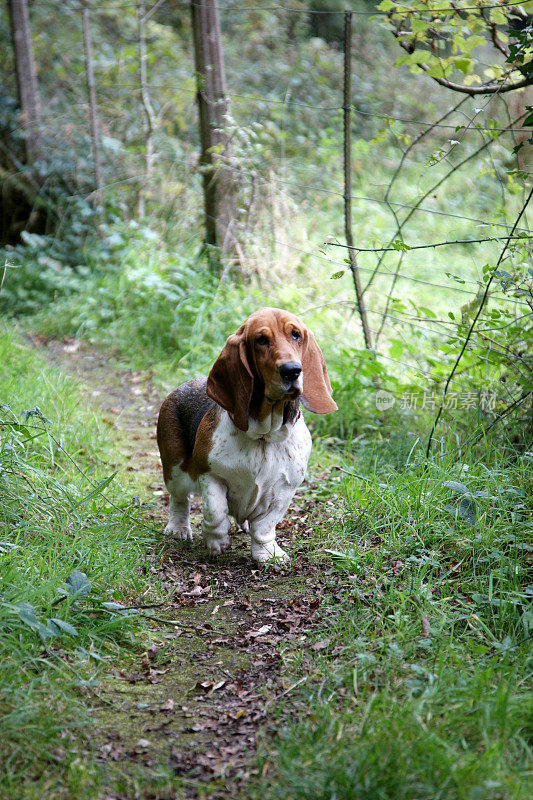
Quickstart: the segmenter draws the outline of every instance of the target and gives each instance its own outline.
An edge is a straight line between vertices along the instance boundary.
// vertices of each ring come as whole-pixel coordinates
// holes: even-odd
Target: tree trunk
[[[231,150],[228,138],[223,131],[228,110],[219,14],[217,0],[196,0],[191,6],[195,61],[197,79],[201,149],[200,161],[203,173],[206,244],[219,249],[226,258],[235,256],[237,184],[231,169]],[[220,268],[219,260],[216,255],[214,260]]]
[[[26,158],[29,163],[36,160],[40,153],[40,135],[41,109],[31,37],[27,0],[8,0],[8,4],[15,61],[19,101],[21,112],[21,123],[25,133],[25,142]]]
[[[102,179],[99,144],[99,129],[94,76],[92,60],[89,12],[88,7],[83,7],[83,27],[86,64],[87,92],[88,90],[90,121],[92,146],[94,166],[95,184],[95,199],[99,214],[101,215],[103,210],[103,202]]]
[[[145,117],[145,161],[146,165],[145,180],[139,191],[138,198],[138,214],[141,219],[145,217],[146,209],[146,194],[150,192],[150,182],[152,177],[155,157],[153,138],[156,124],[156,116],[152,104],[148,88],[147,75],[146,37],[145,26],[147,18],[145,11],[144,0],[137,0],[137,13],[139,25],[139,69],[141,102]]]

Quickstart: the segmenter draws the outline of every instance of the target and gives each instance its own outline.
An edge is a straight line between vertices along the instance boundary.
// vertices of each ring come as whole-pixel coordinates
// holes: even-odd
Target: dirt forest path
[[[323,572],[306,557],[305,539],[311,535],[316,516],[326,510],[314,497],[311,486],[304,486],[279,528],[278,541],[292,554],[291,570],[257,569],[250,557],[248,536],[233,534],[230,552],[215,559],[209,558],[199,535],[191,547],[170,541],[162,549],[160,539],[148,557],[149,571],[165,601],[156,611],[157,617],[144,649],[135,661],[114,665],[94,699],[96,729],[92,736],[105,780],[99,800],[130,800],[134,798],[245,798],[254,764],[258,733],[269,729],[269,710],[281,700],[289,714],[297,711],[297,691],[286,675],[279,645],[297,646],[305,665],[305,649],[312,646],[324,588]],[[155,422],[163,394],[154,387],[150,372],[133,372],[75,340],[59,342],[33,336],[32,341],[49,360],[86,386],[90,404],[100,408],[108,422],[120,430],[129,469],[135,470],[154,504],[154,526],[163,531],[169,502],[164,490],[155,437]],[[193,506],[192,527],[198,535],[201,509],[198,500]],[[138,598],[137,603],[153,603],[151,598]]]

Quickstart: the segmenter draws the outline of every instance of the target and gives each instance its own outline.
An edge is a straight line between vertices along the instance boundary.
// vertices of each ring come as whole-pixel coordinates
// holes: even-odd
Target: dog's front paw
[[[191,528],[189,524],[178,524],[170,520],[164,531],[164,535],[174,538],[187,541],[192,541],[193,535]]]
[[[230,542],[229,537],[225,539],[213,539],[205,540],[206,545],[208,550],[211,555],[219,555],[227,550],[229,546]]]
[[[266,563],[271,561],[281,563],[288,563],[290,559],[287,553],[274,541],[264,544],[252,543],[252,556],[255,561],[259,563]]]
[[[203,533],[203,537],[208,550],[211,555],[219,555],[228,549],[230,542],[230,538],[228,534],[222,535],[215,535],[207,532],[204,528]]]

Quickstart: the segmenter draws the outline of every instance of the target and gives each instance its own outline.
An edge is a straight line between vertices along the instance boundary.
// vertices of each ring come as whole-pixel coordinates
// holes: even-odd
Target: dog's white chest
[[[257,427],[245,433],[234,427],[229,415],[225,414],[214,434],[209,461],[210,471],[226,484],[229,512],[241,523],[247,520],[251,521],[270,512],[276,513],[281,506],[286,505],[288,496],[292,496],[305,477],[311,446],[311,437],[303,418],[299,417],[294,424],[282,425],[281,421],[271,420],[270,431],[264,431]]]

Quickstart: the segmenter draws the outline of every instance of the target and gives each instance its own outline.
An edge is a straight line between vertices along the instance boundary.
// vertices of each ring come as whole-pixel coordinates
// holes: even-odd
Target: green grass
[[[533,544],[531,521],[532,489],[531,455],[520,458],[510,449],[484,448],[464,462],[440,461],[425,469],[416,450],[411,456],[411,464],[398,468],[375,453],[353,453],[350,469],[362,472],[365,480],[344,476],[345,506],[333,527],[319,520],[311,545],[329,575],[331,593],[325,600],[319,652],[309,647],[284,653],[290,681],[305,678],[305,684],[294,692],[299,721],[289,723],[280,711],[281,729],[274,743],[264,742],[262,773],[266,777],[254,797],[318,800],[504,800],[529,798],[533,789],[533,661],[531,655],[532,606],[531,563]],[[466,520],[456,514],[462,500],[471,511]],[[470,494],[461,493],[458,485],[468,488]]]
[[[0,711],[2,719],[0,796],[8,798],[65,796],[78,797],[93,796],[99,772],[83,751],[90,719],[84,694],[99,684],[99,673],[134,648],[140,625],[136,616],[103,604],[113,602],[128,604],[149,586],[142,574],[152,533],[143,526],[142,515],[115,480],[110,481],[117,460],[109,427],[88,408],[85,396],[74,381],[51,368],[14,333],[0,327],[0,398],[3,402],[0,418]],[[87,477],[81,475],[70,455]]]

